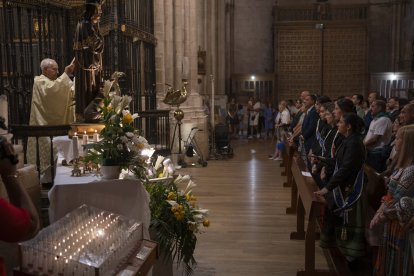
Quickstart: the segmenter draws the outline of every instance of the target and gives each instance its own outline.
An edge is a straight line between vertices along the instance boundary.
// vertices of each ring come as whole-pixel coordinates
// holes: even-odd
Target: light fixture
[[[251,77],[251,80],[255,80],[255,76],[253,74]]]
[[[318,23],[316,24],[315,25],[315,29],[322,30],[324,29],[324,24],[322,23]]]

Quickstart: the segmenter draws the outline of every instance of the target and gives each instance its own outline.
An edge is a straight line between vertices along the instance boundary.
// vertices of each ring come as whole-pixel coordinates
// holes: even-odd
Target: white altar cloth
[[[67,136],[57,136],[53,138],[53,142],[57,149],[61,157],[67,161],[68,163],[73,160],[73,140],[71,139]],[[81,144],[81,140],[78,140],[78,150],[79,156],[83,156],[83,148]]]
[[[71,174],[72,167],[58,166],[54,184],[48,195],[50,201],[49,214],[50,222],[52,223],[61,218],[74,209],[84,204],[122,215],[134,219],[143,223],[144,229],[144,239],[150,239],[148,230],[150,222],[149,195],[140,181],[136,179],[128,179],[106,180],[100,179],[92,174],[79,177],[72,177]]]

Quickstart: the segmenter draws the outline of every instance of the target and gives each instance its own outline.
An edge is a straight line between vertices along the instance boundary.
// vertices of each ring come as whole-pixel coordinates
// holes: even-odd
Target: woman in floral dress
[[[371,222],[370,229],[381,222],[385,222],[382,242],[374,269],[374,275],[400,276],[405,275],[411,275],[412,266],[411,247],[410,249],[409,233],[404,226],[405,221],[403,221],[401,216],[397,214],[396,210],[400,205],[401,198],[406,197],[414,198],[414,126],[404,126],[398,130],[395,141],[395,149],[398,155],[397,165],[389,181],[387,195],[383,197],[381,205]]]

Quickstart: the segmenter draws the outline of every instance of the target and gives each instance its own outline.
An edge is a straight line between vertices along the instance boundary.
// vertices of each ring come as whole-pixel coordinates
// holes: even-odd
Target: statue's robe
[[[78,118],[82,118],[85,122],[95,122],[100,120],[96,118],[97,113],[94,100],[99,96],[102,79],[102,55],[104,48],[104,42],[103,38],[100,34],[98,25],[93,24],[89,19],[83,19],[78,22],[74,37],[74,44],[73,48],[76,61],[76,65],[77,69],[75,73],[76,85],[76,113]]]

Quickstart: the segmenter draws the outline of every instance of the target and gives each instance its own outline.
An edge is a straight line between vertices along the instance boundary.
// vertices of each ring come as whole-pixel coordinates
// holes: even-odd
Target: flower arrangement
[[[130,114],[129,107],[131,97],[118,95],[112,88],[113,82],[107,80],[104,87],[103,98],[99,108],[104,126],[100,134],[101,140],[91,145],[85,157],[85,161],[106,165],[118,165],[134,173],[137,178],[141,179],[150,197],[150,205],[151,217],[150,230],[154,235],[164,256],[177,260],[177,264],[183,264],[188,276],[191,274],[197,262],[193,256],[197,241],[196,234],[201,232],[201,226],[208,227],[210,223],[207,218],[208,210],[197,208],[197,200],[191,189],[197,185],[187,176],[178,176],[173,182],[173,165],[170,159],[159,156],[151,158],[154,151],[148,144],[146,140],[133,125],[133,121],[138,118],[138,114]],[[156,159],[154,163],[150,161]]]
[[[207,227],[211,224],[207,218],[208,210],[197,208],[197,200],[192,191],[196,184],[191,180],[189,175],[182,176],[180,174],[174,181],[154,182],[148,182],[144,185],[150,196],[151,223],[150,228],[155,234],[161,251],[167,256],[176,260],[177,264],[183,264],[187,275],[191,275],[196,262],[193,256],[197,241],[197,233],[201,232],[200,226]]]
[[[141,164],[144,158],[141,153],[145,149],[149,148],[148,142],[144,137],[139,135],[139,131],[133,126],[133,121],[138,118],[138,114],[131,114],[129,110],[129,106],[132,99],[130,96],[121,96],[114,92],[111,92],[112,82],[106,80],[103,92],[103,98],[99,106],[98,110],[101,114],[102,122],[105,125],[100,134],[101,140],[91,146],[86,155],[86,161],[90,161],[97,164],[108,165],[118,165],[122,168],[127,169],[132,165]]]

